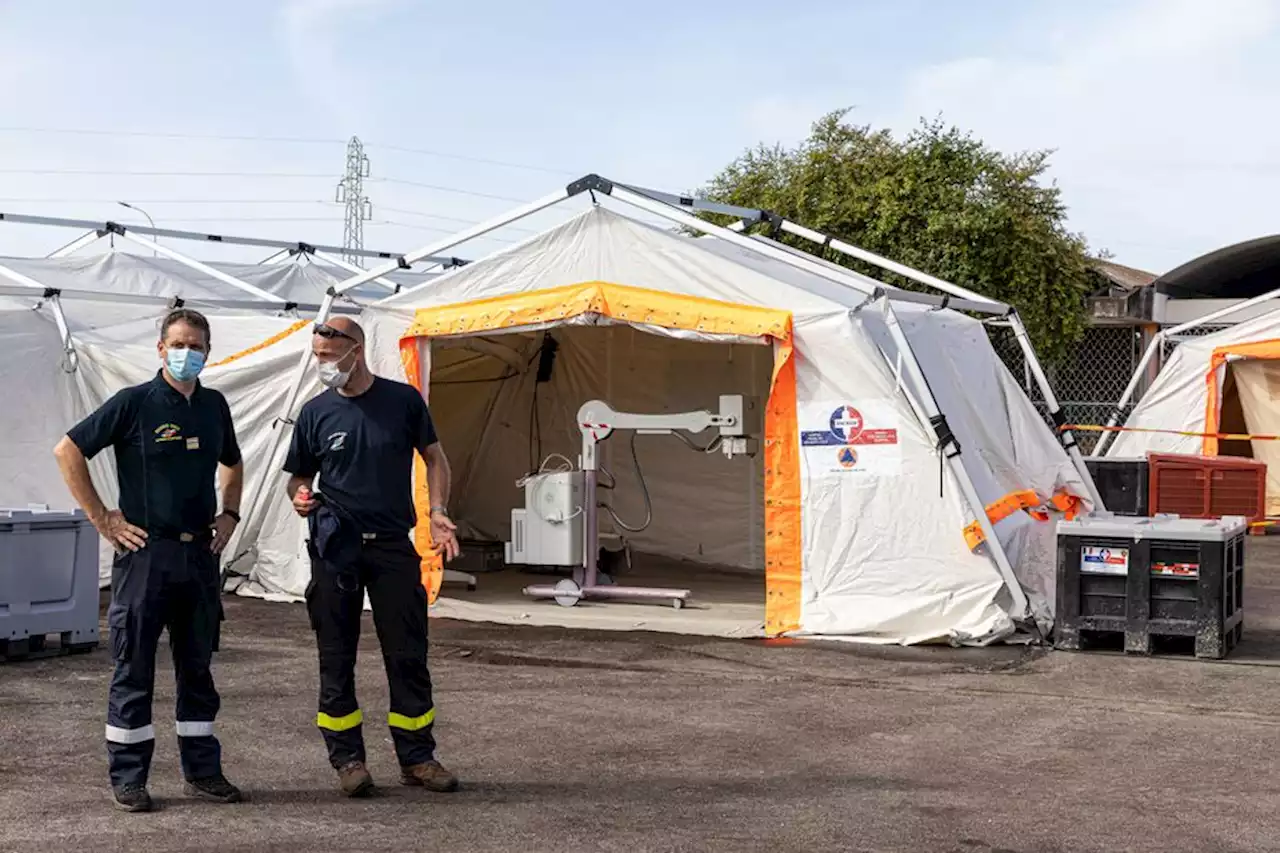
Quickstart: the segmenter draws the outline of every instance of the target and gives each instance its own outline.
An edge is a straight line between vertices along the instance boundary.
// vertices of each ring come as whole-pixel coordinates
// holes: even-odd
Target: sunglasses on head
[[[322,324],[316,324],[313,330],[314,334],[327,339],[338,338],[343,338],[358,343],[354,337],[344,332],[329,325],[321,323]]]

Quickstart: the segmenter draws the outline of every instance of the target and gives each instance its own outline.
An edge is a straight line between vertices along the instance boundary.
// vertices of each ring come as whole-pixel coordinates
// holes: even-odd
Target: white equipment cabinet
[[[554,471],[531,476],[525,482],[525,507],[511,510],[511,540],[505,544],[507,564],[569,567],[582,566],[583,558],[585,506],[584,472],[579,471]]]

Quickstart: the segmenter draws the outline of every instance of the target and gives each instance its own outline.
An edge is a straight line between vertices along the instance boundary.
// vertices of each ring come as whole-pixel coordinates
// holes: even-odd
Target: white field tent
[[[706,224],[652,194],[592,178],[594,190],[705,233],[698,239],[659,229],[599,205],[561,226],[380,302],[361,316],[378,341],[380,364],[404,364],[399,376],[424,388],[454,468],[454,514],[467,535],[500,542],[509,536],[510,509],[523,501],[515,482],[556,453],[573,460],[582,446],[574,414],[583,402],[598,397],[620,411],[665,412],[714,407],[718,395],[738,393],[766,400],[766,425],[757,457],[731,460],[692,451],[676,440],[642,440],[636,452],[653,502],[652,525],[629,538],[637,552],[680,560],[690,575],[706,564],[754,574],[764,603],[762,633],[908,643],[942,640],[978,644],[1013,635],[1018,621],[1052,622],[1054,527],[1032,517],[1049,506],[1091,506],[1093,488],[996,355],[980,322],[944,304],[1019,322],[1007,307],[941,282],[962,298],[907,293],[763,239]],[[644,516],[640,484],[629,462],[628,440],[614,438],[604,461],[617,483],[612,503],[623,519]],[[548,331],[560,346],[551,380],[539,388],[531,366]],[[857,410],[866,442],[834,446],[826,441],[849,410]],[[520,218],[575,194],[569,189],[464,233],[462,239]],[[516,621],[557,609],[547,602],[523,601]],[[636,619],[635,606],[605,603],[587,609],[614,609]],[[971,524],[982,531],[978,542],[965,539]],[[441,252],[454,243],[443,242],[422,251]]]
[[[243,523],[228,552],[238,594],[297,600],[310,573],[300,548],[304,527],[275,492],[291,420],[301,401],[320,390],[310,370],[309,334],[287,334],[301,316],[325,317],[372,283],[387,284],[406,268],[588,190],[704,233],[700,239],[665,231],[601,206],[506,250],[380,299],[362,312],[375,371],[419,384],[430,403],[454,468],[453,511],[465,534],[499,543],[508,536],[510,509],[523,501],[515,482],[555,452],[574,460],[580,447],[574,415],[582,401],[600,397],[619,410],[654,412],[714,408],[719,394],[759,397],[767,414],[755,457],[730,459],[695,452],[674,439],[642,437],[636,451],[653,505],[653,525],[627,538],[641,558],[664,558],[689,577],[709,567],[737,572],[756,593],[756,634],[841,637],[868,641],[985,643],[1013,636],[1019,624],[1043,631],[1051,623],[1053,563],[1052,507],[1096,504],[1096,493],[1068,432],[1065,451],[991,348],[981,318],[1013,326],[1052,410],[1058,408],[1016,314],[1009,307],[773,217],[743,218],[743,231],[760,222],[885,267],[948,293],[943,297],[898,290],[773,241],[706,224],[687,211],[724,208],[587,177],[543,199],[351,277],[328,290],[319,306],[209,309],[216,353],[204,381],[228,394],[248,463]],[[24,336],[24,361],[42,362],[41,421],[9,415],[25,449],[3,460],[27,484],[2,502],[69,503],[48,451],[69,423],[126,384],[143,380],[155,370],[155,324],[164,307],[153,304],[144,320],[108,300],[59,331],[54,308],[71,305],[70,288],[32,312],[32,297],[18,297],[3,321]],[[427,558],[423,570],[439,612],[476,618],[572,624],[574,612],[597,613],[595,626],[628,629],[651,624],[635,613],[663,608],[607,603],[568,608],[516,596],[515,612],[440,610],[453,599]],[[611,503],[623,519],[638,519],[642,503],[625,436],[605,443],[603,459],[617,481]],[[546,332],[561,344],[551,379],[536,391],[532,364]],[[0,371],[0,389],[30,397],[36,367]],[[6,277],[43,288],[54,271],[29,266]],[[704,634],[696,606],[674,630]],[[67,337],[78,355],[74,374],[61,368]],[[112,481],[105,453],[94,469],[99,484]],[[248,350],[248,354],[219,367],[217,359]]]
[[[1253,457],[1267,464],[1266,511],[1269,516],[1280,515],[1280,442],[1269,440],[1221,440],[1200,433],[1280,435],[1280,313],[1279,309],[1208,335],[1182,338],[1123,426],[1127,430],[1157,430],[1161,432],[1128,431],[1119,433],[1109,445],[1099,447],[1107,457],[1139,457],[1151,452]],[[1220,314],[1197,321],[1203,323],[1222,318]],[[1244,309],[1243,303],[1230,310]]]
[[[75,506],[60,476],[51,450],[67,429],[124,387],[149,380],[161,366],[156,348],[160,320],[178,303],[205,313],[211,322],[212,354],[201,381],[227,395],[246,462],[245,496],[268,490],[276,500],[263,502],[261,511],[245,519],[226,553],[255,560],[267,574],[289,578],[288,587],[294,589],[299,570],[300,528],[278,490],[282,446],[269,466],[264,458],[271,446],[277,415],[286,408],[298,364],[310,344],[305,317],[316,313],[327,292],[357,268],[312,258],[307,252],[284,253],[269,264],[205,264],[185,258],[142,256],[116,251],[80,256],[69,252],[50,258],[0,258],[0,338],[6,346],[0,369],[0,393],[9,403],[0,409],[0,430],[6,439],[0,446],[0,507],[23,507],[33,503],[64,511]],[[118,493],[112,452],[108,450],[90,462],[94,480],[108,506],[114,505]],[[396,285],[411,286],[426,280],[422,274],[399,273],[391,285],[371,283],[353,294],[386,296]],[[100,579],[109,581],[111,551],[104,541],[100,551]],[[307,397],[321,388],[308,374],[301,393]],[[358,311],[352,298],[338,308],[346,314]],[[80,250],[93,241],[83,238],[71,246]]]

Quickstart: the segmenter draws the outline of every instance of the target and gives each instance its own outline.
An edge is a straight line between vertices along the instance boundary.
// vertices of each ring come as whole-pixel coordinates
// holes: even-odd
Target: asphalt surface
[[[399,788],[387,729],[366,722],[372,771],[385,786],[381,797],[361,802],[340,797],[313,724],[317,664],[301,607],[229,598],[224,645],[215,665],[224,709],[218,720],[227,774],[249,792],[252,801],[227,807],[183,799],[173,737],[159,740],[151,791],[166,807],[156,814],[124,815],[109,806],[102,731],[109,662],[105,653],[0,664],[0,851],[606,851],[813,850],[983,853],[1049,851],[1259,851],[1280,849],[1280,586],[1280,537],[1250,540],[1245,643],[1225,662],[1021,649],[877,649],[839,644],[768,643],[642,634],[591,633],[432,621],[441,758],[461,774],[465,789],[449,796]],[[366,627],[359,680],[367,721],[386,718],[386,686],[371,626]],[[159,732],[172,731],[172,678],[160,678],[155,718]]]

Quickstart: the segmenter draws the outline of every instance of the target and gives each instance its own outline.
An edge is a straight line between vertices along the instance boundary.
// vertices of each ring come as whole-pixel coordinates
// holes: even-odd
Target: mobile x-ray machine
[[[505,547],[507,564],[575,568],[574,577],[551,584],[525,586],[523,593],[537,599],[553,599],[562,606],[572,606],[583,600],[608,600],[666,601],[679,610],[691,596],[692,590],[616,585],[599,572],[599,472],[598,445],[618,430],[631,430],[637,435],[678,435],[693,449],[710,454],[718,450],[727,458],[752,454],[751,438],[759,432],[757,402],[738,395],[721,395],[718,414],[703,410],[677,413],[641,414],[615,411],[606,403],[597,399],[583,404],[577,415],[582,438],[580,469],[541,472],[524,479],[525,507],[512,510],[512,537]],[[697,447],[684,433],[694,434],[717,427],[719,435],[704,447]],[[643,489],[643,474],[636,465]]]

